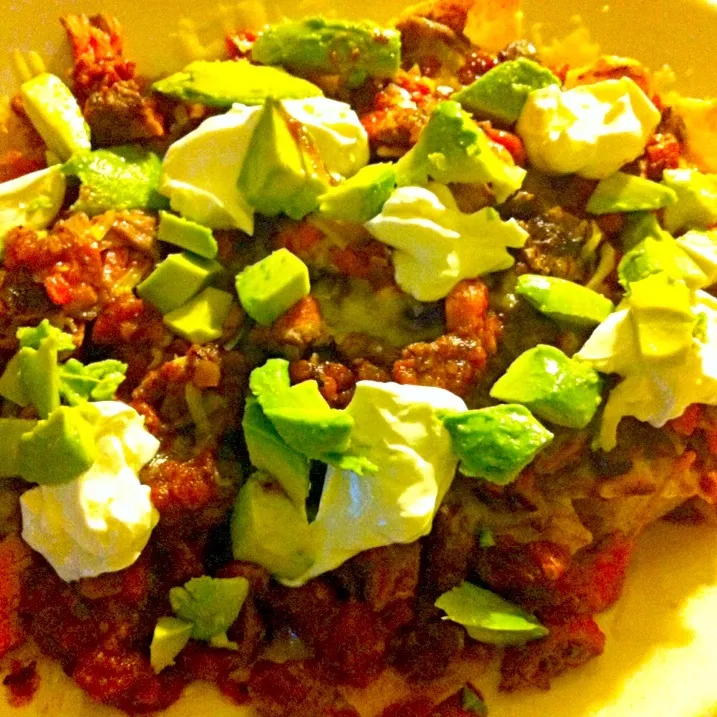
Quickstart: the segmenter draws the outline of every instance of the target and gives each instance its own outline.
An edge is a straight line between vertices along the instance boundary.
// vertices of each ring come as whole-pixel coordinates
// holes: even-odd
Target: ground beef
[[[416,697],[402,703],[391,705],[382,712],[381,717],[487,717],[488,713],[479,690],[469,683],[437,705],[431,700],[426,697]]]
[[[501,665],[501,676],[500,689],[506,691],[528,688],[549,689],[551,680],[571,668],[578,667],[603,653],[605,636],[592,618],[585,616],[573,618],[565,623],[548,625],[550,632],[547,637],[519,647],[510,647],[506,648]]]
[[[21,590],[23,575],[31,563],[30,552],[25,543],[15,536],[9,536],[0,541],[0,657],[4,656],[7,652],[22,643],[25,636],[19,616],[19,609],[21,598]]]

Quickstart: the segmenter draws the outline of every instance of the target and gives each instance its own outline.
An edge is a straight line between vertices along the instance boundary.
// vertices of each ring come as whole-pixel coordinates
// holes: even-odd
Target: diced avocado
[[[30,120],[48,147],[62,161],[66,161],[75,153],[86,151],[91,149],[90,131],[77,101],[65,83],[58,76],[48,73],[44,73],[34,77],[22,84],[20,92],[24,108]]]
[[[255,65],[246,60],[230,61],[206,61],[201,60],[190,63],[182,70],[154,83],[152,89],[157,92],[188,102],[229,109],[235,103],[251,106],[261,104],[269,97],[277,99],[299,99],[324,95],[320,88],[308,81],[294,76],[278,68]]]
[[[162,166],[160,158],[155,153],[135,145],[128,145],[75,154],[61,169],[67,175],[78,177],[81,183],[79,198],[72,206],[73,211],[94,215],[112,210],[145,209],[154,210],[168,208],[168,200],[159,193],[158,189],[160,181]]]
[[[667,187],[673,189],[677,195],[677,202],[665,209],[664,216],[665,227],[669,232],[674,233],[686,228],[694,228],[698,229],[709,228],[717,222],[717,174],[705,174],[693,169],[664,170],[662,183]]]
[[[5,370],[0,378],[0,396],[17,404],[23,407],[29,405],[30,399],[25,390],[20,377],[21,366],[22,360],[18,351],[10,360],[7,364]]]
[[[454,451],[461,460],[460,471],[465,475],[484,479],[498,485],[506,485],[515,480],[519,474],[533,459],[542,448],[552,441],[554,435],[542,426],[523,405],[507,404],[453,414],[444,418],[444,424],[451,435]]]
[[[700,269],[706,276],[705,288],[711,286],[717,281],[717,230],[705,231],[692,230],[675,239],[678,245]]]
[[[676,280],[684,280],[686,284],[692,288],[704,287],[707,283],[707,277],[697,264],[680,247],[668,233],[662,232],[659,239],[649,236],[624,255],[618,266],[618,277],[621,284],[628,291],[632,283],[639,281],[653,274],[663,273]]]
[[[441,183],[478,183],[490,186],[499,204],[519,189],[526,174],[525,170],[502,159],[492,148],[486,135],[456,101],[447,101],[439,104],[421,133],[417,143],[396,165],[398,186],[425,185],[429,178]]]
[[[452,96],[452,99],[460,103],[469,112],[497,119],[511,124],[517,121],[529,94],[533,91],[552,85],[559,85],[560,81],[551,71],[536,62],[522,57],[517,59],[501,63]]]
[[[664,273],[657,273],[631,284],[628,300],[631,311],[630,316],[636,331],[641,355],[647,360],[667,360],[678,361],[684,357],[691,345],[696,319],[691,310],[691,297],[689,288],[681,281],[674,281]]]
[[[251,463],[257,469],[273,476],[281,485],[294,504],[301,510],[304,506],[309,493],[310,485],[309,477],[310,465],[306,457],[289,446],[280,436],[255,399],[247,399],[242,424],[243,432]]]
[[[318,149],[308,134],[293,122],[279,102],[269,97],[263,107],[249,145],[238,181],[239,190],[254,209],[265,216],[274,216],[283,213],[294,219],[300,219],[317,207],[319,197],[328,186],[328,177],[320,159]]]
[[[289,369],[289,363],[286,359],[274,358],[266,361],[263,365],[256,368],[251,372],[249,381],[250,389],[261,405],[269,405],[273,399],[290,388],[291,384]]]
[[[61,396],[69,405],[76,406],[92,401],[106,401],[114,399],[118,387],[125,379],[128,366],[124,363],[113,359],[108,359],[84,365],[76,359],[72,358],[59,366],[59,388]]]
[[[267,65],[282,65],[294,73],[312,75],[339,75],[349,88],[358,87],[369,77],[388,79],[394,77],[400,68],[401,52],[401,36],[397,30],[384,28],[371,22],[354,22],[316,17],[297,21],[287,21],[266,27],[252,47],[252,60]]]
[[[462,584],[441,595],[434,605],[444,611],[448,619],[465,627],[469,636],[478,641],[498,645],[518,645],[547,636],[549,632],[534,616],[490,591],[468,582]]]
[[[97,453],[94,428],[84,415],[80,409],[62,406],[55,409],[46,420],[40,421],[33,430],[23,435],[20,440],[19,455],[20,475],[29,482],[47,485],[57,485],[69,482],[90,468],[95,461]]]
[[[285,579],[297,578],[309,569],[314,561],[314,548],[312,536],[305,512],[298,509],[275,481],[260,473],[256,473],[250,477],[240,490],[235,503],[231,520],[231,534],[234,559],[255,562],[263,566],[276,576]]]
[[[38,350],[27,347],[21,348],[18,354],[19,379],[22,393],[37,410],[40,417],[46,419],[60,404],[59,386],[60,382],[58,360],[57,340],[53,338],[43,339]]]
[[[319,197],[319,213],[325,217],[331,219],[364,223],[372,219],[381,212],[383,206],[390,196],[396,184],[396,174],[395,165],[388,163],[367,165],[352,177],[329,189]]]
[[[491,397],[510,403],[519,403],[525,405],[537,416],[558,425],[579,429],[585,428],[592,419],[601,401],[602,380],[597,372],[590,366],[577,360],[568,358],[563,352],[552,346],[540,344],[520,355],[509,367],[505,374],[495,383],[490,392]]]
[[[264,412],[279,434],[288,445],[310,458],[318,460],[325,454],[340,454],[347,450],[354,422],[350,415],[344,411],[330,408],[320,393],[316,381],[305,381],[270,399],[263,401]]]
[[[625,252],[629,251],[634,248],[647,237],[650,237],[658,240],[670,235],[660,226],[657,215],[652,212],[635,212],[627,216],[625,227],[620,236],[621,243]]]
[[[310,284],[308,268],[299,258],[286,249],[282,248],[243,270],[236,278],[236,289],[241,305],[252,319],[263,325],[269,325],[310,292]]]
[[[2,445],[2,451],[0,451],[0,478],[15,477],[21,474],[19,453],[20,445],[20,440],[23,434],[30,432],[36,427],[38,421],[13,418],[0,418],[0,445]]]
[[[154,631],[150,648],[150,662],[154,672],[158,674],[167,667],[173,665],[176,658],[186,646],[191,636],[192,630],[192,623],[172,617],[160,617]]]
[[[540,312],[561,323],[580,328],[596,326],[604,320],[615,308],[611,301],[597,292],[574,282],[554,277],[530,274],[524,274],[518,278],[516,293],[524,298]]]
[[[3,252],[5,238],[11,229],[21,226],[36,230],[44,229],[53,221],[63,204],[66,188],[66,181],[59,165],[25,175],[5,182],[0,183],[0,259]]]
[[[662,184],[637,176],[622,172],[618,172],[600,181],[590,197],[586,207],[588,213],[596,215],[611,213],[631,212],[660,209],[675,204],[678,196],[674,190]]]
[[[156,267],[152,273],[141,283],[137,287],[138,295],[152,304],[163,314],[167,314],[184,305],[204,288],[223,271],[222,266],[215,261],[203,258],[189,252],[183,252],[170,255]]]
[[[460,702],[463,710],[468,714],[477,717],[488,717],[488,708],[482,697],[481,693],[477,690],[469,683],[468,683],[461,688],[460,695]]]
[[[26,326],[19,328],[16,332],[16,336],[19,342],[21,348],[28,347],[35,349],[39,348],[43,340],[50,338],[56,339],[58,352],[73,351],[76,347],[71,335],[52,325],[46,317],[40,323],[35,326]]]
[[[170,312],[164,316],[164,323],[173,331],[187,340],[194,344],[202,344],[219,339],[223,332],[224,325],[230,313],[234,299],[231,294],[212,287],[208,287],[184,305]]]
[[[218,246],[210,228],[201,225],[161,210],[158,230],[158,239],[174,245],[208,259],[214,259],[218,252]]]

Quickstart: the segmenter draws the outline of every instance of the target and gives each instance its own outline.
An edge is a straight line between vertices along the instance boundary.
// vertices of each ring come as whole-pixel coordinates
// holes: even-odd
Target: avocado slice
[[[44,229],[50,225],[60,210],[64,201],[66,189],[66,180],[59,166],[55,166],[0,183],[0,258],[3,252],[5,239],[12,228],[22,226],[36,230]]]
[[[630,316],[636,331],[641,355],[645,360],[678,362],[684,358],[692,343],[696,318],[691,310],[691,293],[683,281],[674,281],[664,273],[657,273],[631,284],[628,302],[631,310]]]
[[[156,674],[174,664],[175,659],[187,645],[192,633],[192,623],[173,617],[160,617],[154,631],[150,647],[150,663]]]
[[[492,148],[487,136],[456,101],[446,101],[437,105],[419,137],[417,144],[396,163],[397,181],[398,186],[421,186],[426,184],[429,178],[444,184],[455,183],[473,183],[489,185],[499,204],[521,187],[526,174],[524,169],[502,159]]]
[[[312,76],[319,75],[338,75],[350,89],[360,86],[370,77],[381,79],[394,78],[401,66],[401,35],[397,30],[384,28],[372,22],[354,22],[317,17],[297,21],[287,21],[268,26],[262,31],[252,47],[252,61],[267,65],[282,65],[295,74]]]
[[[590,197],[585,210],[591,214],[597,215],[661,209],[677,203],[677,195],[674,190],[666,186],[641,177],[622,172],[618,172],[600,181]]]
[[[321,89],[312,83],[277,68],[256,65],[242,59],[236,61],[208,61],[200,60],[191,63],[182,70],[153,84],[152,89],[157,92],[187,102],[198,103],[209,106],[228,109],[235,103],[252,106],[262,104],[269,97],[277,99],[300,99],[324,95]]]
[[[94,428],[85,416],[82,408],[61,406],[55,409],[46,420],[42,420],[30,431],[21,436],[19,450],[20,475],[27,481],[44,485],[58,485],[69,482],[90,468],[96,459],[97,453]]]
[[[77,101],[65,83],[58,76],[48,73],[43,73],[32,78],[21,85],[20,93],[25,111],[33,125],[45,142],[48,148],[62,161],[66,161],[75,153],[91,150],[90,131]]]
[[[317,207],[319,197],[329,185],[329,177],[321,160],[318,149],[309,135],[287,113],[280,102],[268,97],[262,109],[248,147],[238,182],[239,190],[254,209],[265,216],[275,216],[282,213],[298,221]]]
[[[158,239],[179,247],[199,256],[209,259],[217,258],[218,246],[210,228],[164,211],[159,212]]]
[[[239,491],[234,507],[231,520],[231,536],[234,559],[258,563],[283,580],[297,578],[308,570],[314,562],[314,552],[313,537],[305,512],[297,508],[276,482],[262,473],[255,473],[246,482]]]
[[[570,358],[553,346],[540,344],[520,355],[491,389],[490,396],[501,401],[524,404],[537,416],[558,425],[578,429],[585,428],[593,418],[601,401],[602,380],[597,372],[587,364]]]
[[[507,404],[453,414],[445,417],[443,421],[452,438],[454,452],[461,460],[459,470],[466,476],[481,478],[497,485],[505,485],[514,481],[520,473],[553,438],[553,434],[542,426],[524,406],[516,404]]]
[[[2,451],[0,451],[0,478],[16,477],[21,475],[20,460],[19,454],[21,437],[35,428],[38,422],[33,420],[20,419],[16,418],[0,418],[0,445],[2,445]]]
[[[303,512],[310,488],[309,474],[310,470],[309,460],[303,455],[289,446],[280,436],[255,399],[247,399],[242,425],[250,460],[255,468],[271,475],[277,480],[295,505]]]
[[[187,340],[194,344],[202,344],[219,339],[223,332],[223,327],[230,313],[234,300],[232,294],[212,287],[208,287],[184,305],[164,315],[164,323],[173,331]]]
[[[597,292],[574,282],[554,277],[530,274],[523,274],[517,280],[516,293],[524,298],[537,310],[555,320],[573,327],[584,328],[595,326],[605,320],[615,307],[611,301]]]
[[[390,196],[396,185],[396,174],[395,165],[388,163],[380,163],[366,166],[361,169],[352,177],[329,189],[319,197],[319,213],[323,216],[330,219],[364,223],[372,219],[380,213],[383,206]]]
[[[167,314],[183,306],[203,289],[223,271],[223,267],[215,261],[187,252],[183,252],[170,255],[155,267],[154,271],[142,282],[137,287],[137,294],[155,306],[163,314]]]
[[[282,248],[243,270],[236,278],[236,289],[241,305],[251,318],[263,325],[269,325],[310,292],[310,284],[308,268],[299,258],[286,249]]]
[[[518,120],[528,96],[531,92],[551,85],[560,85],[559,79],[549,70],[538,63],[526,58],[521,57],[517,59],[501,63],[452,96],[454,100],[471,113],[482,115],[512,124]]]

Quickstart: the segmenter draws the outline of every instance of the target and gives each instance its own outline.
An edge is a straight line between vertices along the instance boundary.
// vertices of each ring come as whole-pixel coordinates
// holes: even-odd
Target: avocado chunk
[[[29,406],[30,400],[21,382],[20,373],[22,360],[18,351],[8,362],[5,369],[0,379],[0,396],[22,407]]]
[[[46,420],[42,420],[30,431],[24,434],[20,439],[19,454],[20,475],[27,481],[45,485],[58,485],[69,482],[90,468],[96,459],[97,453],[94,428],[84,415],[83,409],[61,406],[54,410]]]
[[[297,21],[287,21],[266,27],[257,39],[252,48],[252,61],[267,65],[282,65],[293,73],[303,75],[338,75],[350,89],[360,86],[370,77],[381,79],[392,79],[400,69],[401,55],[401,36],[397,30],[384,28],[371,22],[353,22],[315,17]]]
[[[58,76],[48,73],[43,73],[23,83],[20,92],[24,108],[29,118],[49,149],[63,161],[68,160],[74,153],[91,150],[90,129],[84,119],[80,106],[68,87]]]
[[[179,308],[185,304],[203,289],[223,271],[222,266],[215,261],[207,259],[188,252],[183,252],[170,255],[156,267],[152,273],[136,287],[138,295],[152,304],[163,314],[167,314]]]
[[[620,240],[622,244],[624,251],[627,252],[634,248],[646,238],[660,239],[671,236],[660,225],[656,214],[652,212],[637,212],[628,214],[624,228],[620,236]]]
[[[66,180],[59,166],[55,166],[0,183],[0,259],[3,252],[5,239],[11,229],[21,226],[36,230],[45,229],[54,219],[62,207],[66,190]]]
[[[380,213],[383,206],[390,196],[396,186],[396,174],[395,165],[388,163],[367,165],[361,169],[352,177],[329,189],[319,197],[319,213],[325,218],[363,223],[372,219]]]
[[[157,92],[183,101],[227,109],[236,103],[250,106],[263,104],[267,97],[278,99],[299,99],[324,95],[320,88],[308,81],[291,75],[281,69],[256,65],[241,59],[237,61],[196,61],[189,64],[182,70],[154,83],[152,89]]]
[[[150,648],[150,663],[156,674],[174,664],[175,659],[188,644],[192,631],[192,623],[173,617],[160,617],[154,631]]]
[[[460,103],[462,107],[472,113],[489,117],[511,124],[517,122],[529,94],[533,91],[552,85],[559,85],[560,81],[551,71],[534,61],[522,57],[517,59],[501,63],[452,96],[452,99]]]
[[[218,246],[210,228],[161,210],[158,229],[158,239],[174,245],[207,259],[214,259],[218,252]]]
[[[578,328],[585,328],[595,326],[605,320],[615,307],[611,301],[597,292],[574,282],[554,277],[530,274],[524,274],[518,278],[516,293],[524,298],[538,311],[561,323]]]
[[[236,278],[236,289],[241,305],[250,317],[262,325],[269,325],[310,292],[310,284],[308,268],[299,258],[286,249],[282,248],[243,270]]]
[[[33,430],[37,426],[37,421],[14,418],[0,418],[0,444],[3,448],[0,452],[0,478],[16,477],[21,475],[20,458],[20,440],[23,435]]]
[[[497,485],[505,485],[513,482],[539,451],[552,441],[554,435],[542,426],[523,405],[507,404],[445,416],[444,423],[452,438],[454,451],[461,460],[459,470],[466,476],[481,478]]]
[[[187,340],[194,344],[202,344],[219,339],[223,332],[224,324],[229,316],[234,300],[232,294],[212,287],[208,287],[184,305],[164,315],[164,323],[173,331]]]
[[[277,395],[269,398],[265,397],[262,403],[266,416],[283,439],[288,445],[312,459],[320,460],[327,454],[339,454],[347,451],[354,422],[350,415],[344,411],[330,408],[321,394],[315,381],[304,381]]]
[[[545,637],[550,633],[534,616],[492,592],[468,582],[462,584],[441,595],[434,605],[444,611],[448,619],[464,626],[469,636],[477,641],[497,645],[522,645],[529,641]]]
[[[329,184],[329,177],[320,157],[318,148],[306,131],[288,115],[285,109],[278,101],[268,98],[263,107],[248,147],[238,182],[239,189],[251,206],[258,212],[267,216],[275,216],[282,213],[298,221],[317,207],[319,197]]]
[[[587,212],[595,215],[652,210],[663,208],[675,204],[677,200],[677,195],[675,191],[666,186],[641,177],[622,172],[618,172],[600,181],[590,197],[586,207]]]
[[[631,311],[630,316],[636,331],[641,355],[645,360],[662,361],[681,361],[691,346],[696,319],[691,309],[691,297],[689,288],[681,281],[674,281],[664,273],[657,273],[631,284],[628,300]]]
[[[41,418],[46,419],[60,405],[60,380],[58,362],[58,347],[57,340],[53,338],[47,338],[42,341],[38,349],[27,347],[21,348],[17,355],[18,359],[19,379],[22,394],[27,398],[28,402],[35,406]]]
[[[675,233],[684,229],[700,229],[709,228],[717,222],[717,174],[706,174],[693,169],[664,170],[662,182],[665,186],[674,190],[677,195],[677,202],[665,209],[664,216],[664,225],[668,232]]]
[[[309,493],[310,485],[309,477],[310,465],[306,457],[292,448],[283,440],[267,417],[256,399],[247,399],[242,424],[244,436],[251,463],[257,469],[273,476],[280,484],[290,499],[299,509],[303,509]]]
[[[493,386],[490,393],[492,398],[510,403],[519,403],[525,405],[538,417],[558,425],[578,429],[585,428],[592,419],[601,401],[602,380],[597,372],[589,365],[568,357],[560,350],[552,346],[541,344],[521,354],[511,365],[506,372]]]
[[[706,275],[705,287],[712,286],[717,280],[717,230],[706,231],[690,230],[675,240],[677,244],[701,270]]]
[[[266,475],[257,472],[249,478],[239,491],[234,507],[231,520],[231,539],[234,559],[258,563],[265,567],[274,575],[283,579],[297,578],[308,570],[314,562],[314,551],[313,538],[305,512],[296,507],[279,485]]]
[[[71,206],[74,212],[84,212],[92,216],[111,210],[146,209],[155,210],[168,208],[168,200],[158,192],[162,168],[161,160],[157,154],[135,145],[127,145],[76,154],[63,165],[62,171],[67,175],[79,178],[81,185],[78,200]]]
[[[417,144],[396,163],[397,181],[399,186],[425,185],[429,178],[444,184],[455,183],[473,183],[489,185],[499,203],[519,189],[526,174],[526,170],[502,159],[492,148],[487,136],[456,101],[445,101],[437,106],[419,136]]]

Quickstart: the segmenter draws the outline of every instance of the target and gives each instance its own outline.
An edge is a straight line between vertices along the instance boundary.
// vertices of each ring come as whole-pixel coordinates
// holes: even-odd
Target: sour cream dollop
[[[156,456],[160,442],[144,428],[144,420],[132,407],[120,402],[108,401],[90,404],[97,412],[95,421],[96,461],[87,471],[67,484],[38,486],[24,493],[20,499],[23,526],[22,537],[34,549],[44,556],[63,580],[67,582],[123,569],[134,563],[147,543],[160,515],[150,501],[150,488],[141,484],[138,477],[139,470]]]
[[[592,179],[605,179],[642,154],[648,139],[660,121],[660,112],[634,81],[625,77],[618,80],[608,80],[563,91],[556,84],[530,93],[515,129],[523,141],[530,161],[537,169],[554,174],[575,174]]]

